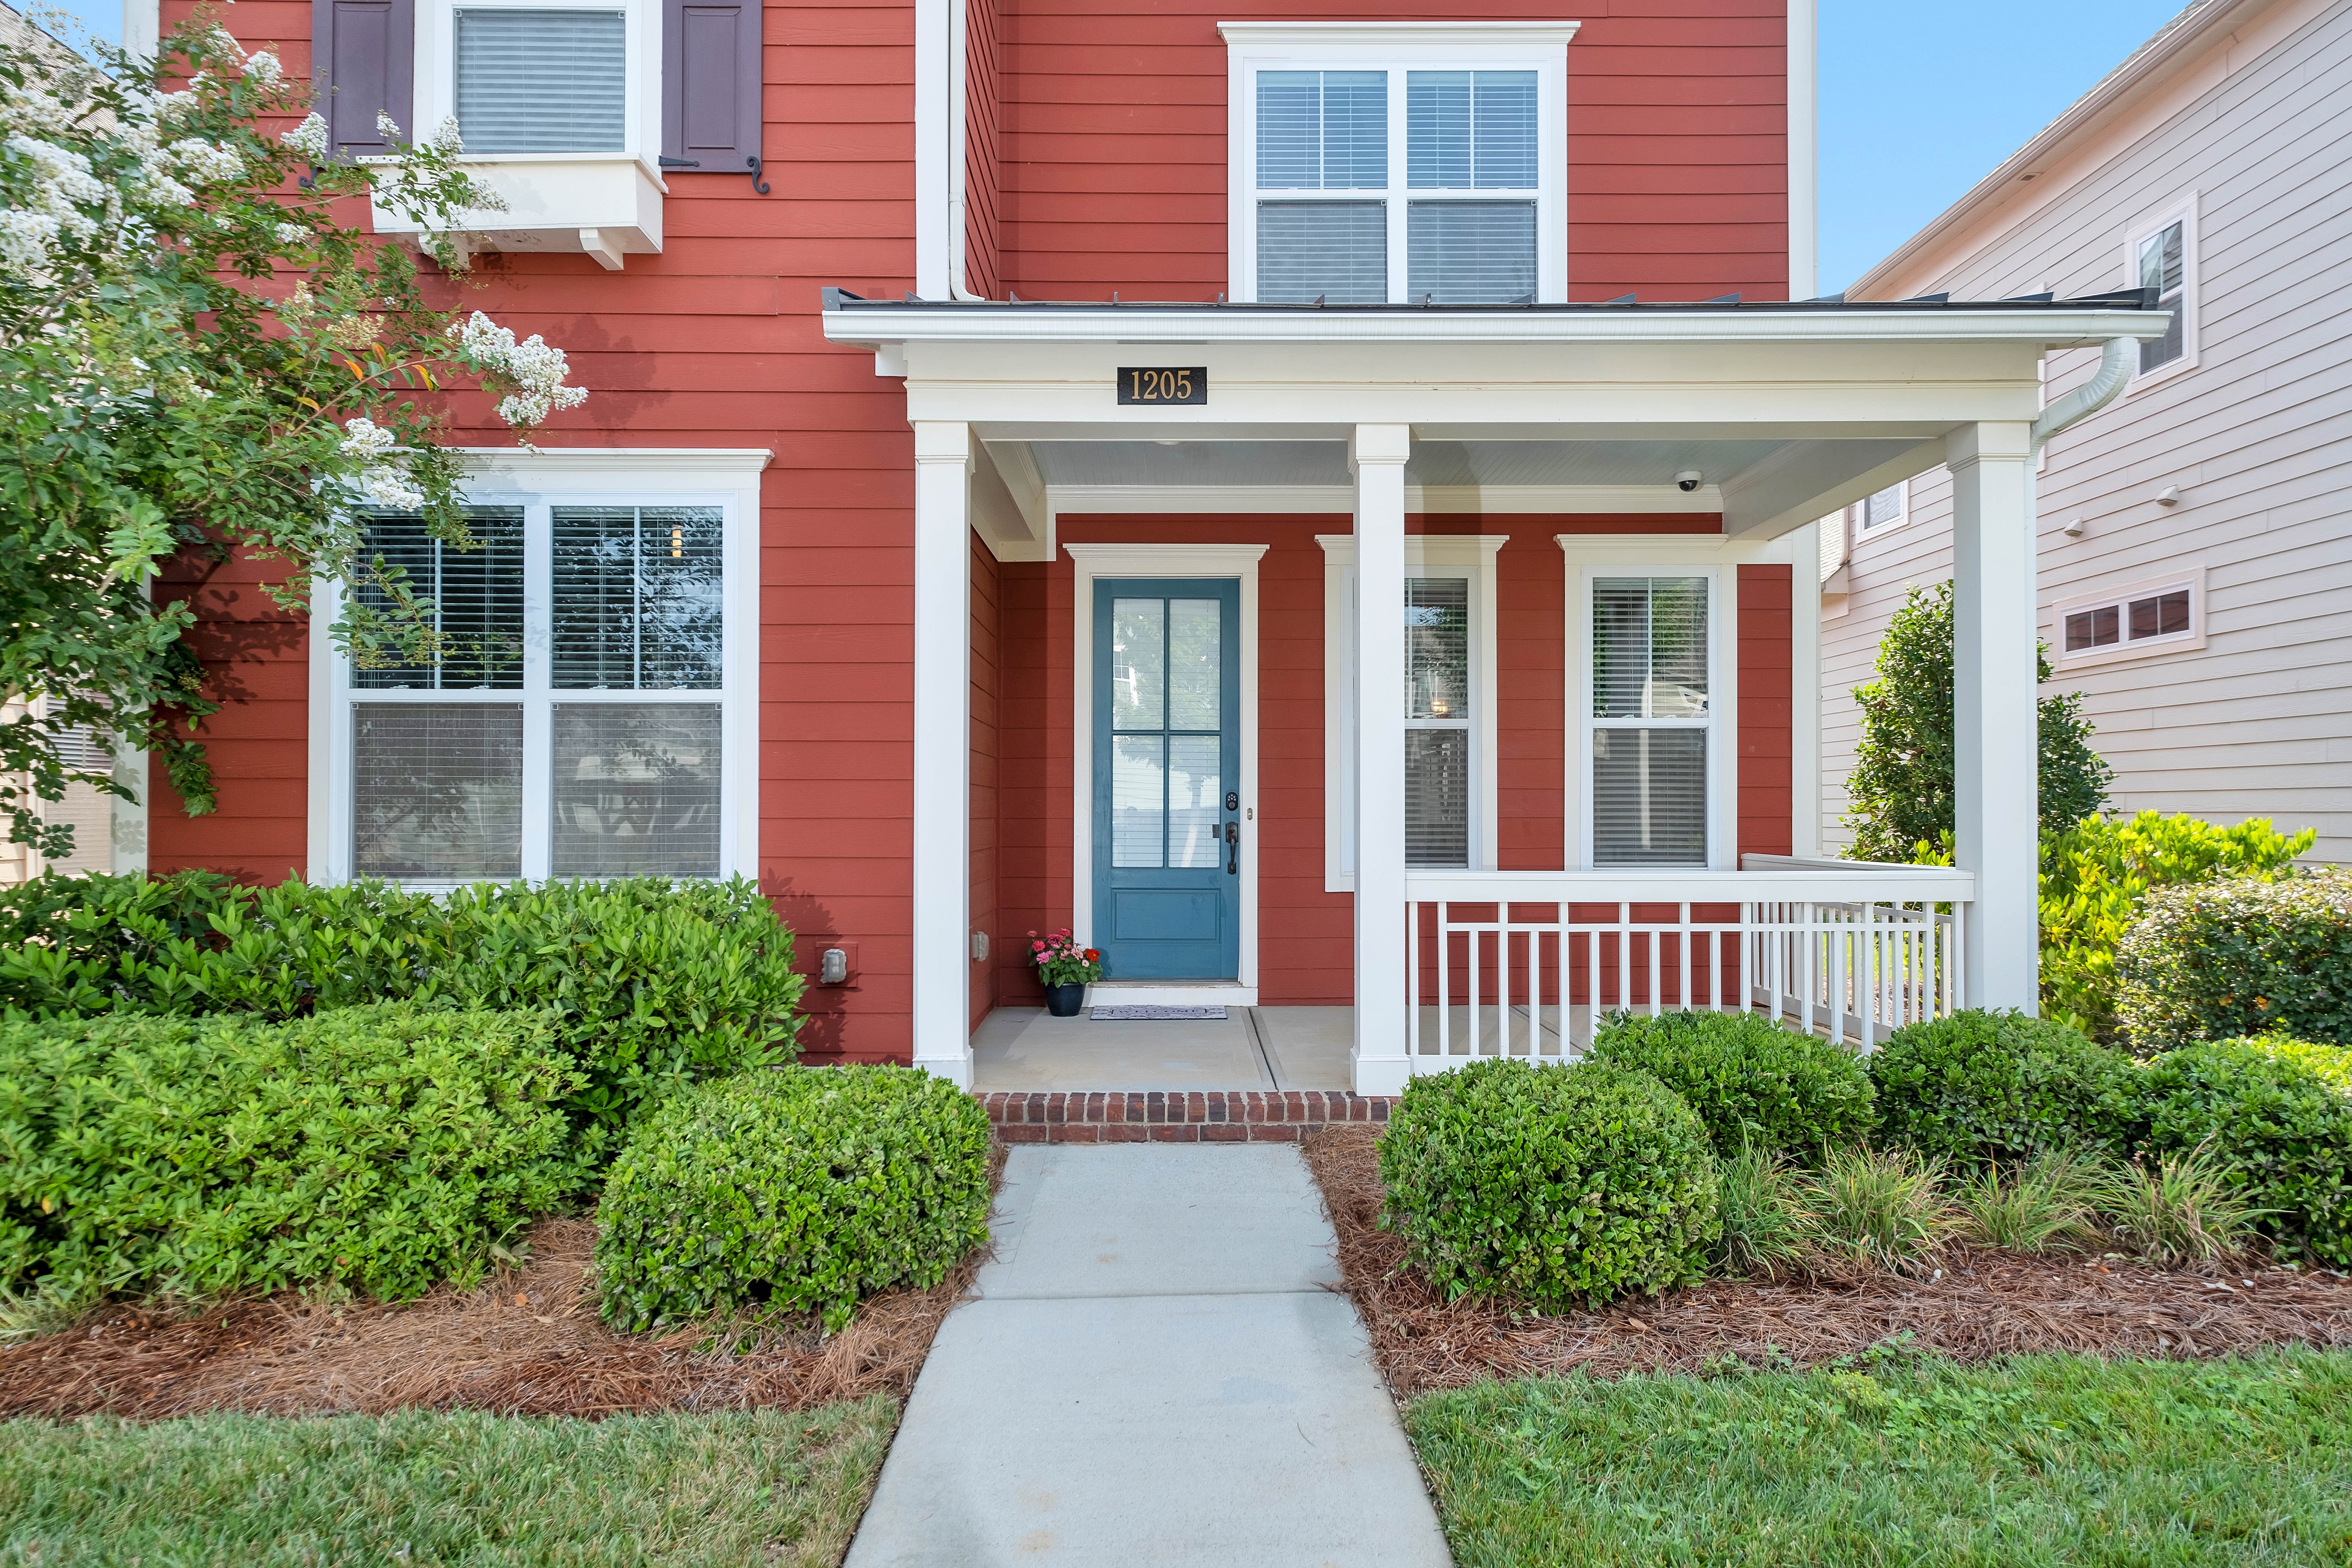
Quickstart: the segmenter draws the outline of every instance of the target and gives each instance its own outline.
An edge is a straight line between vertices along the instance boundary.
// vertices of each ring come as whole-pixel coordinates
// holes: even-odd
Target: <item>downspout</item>
[[[2050,405],[2031,426],[2030,455],[2038,456],[2050,438],[2107,405],[2123,391],[2130,378],[2137,352],[2137,341],[2130,338],[2115,338],[2105,342],[2100,366],[2092,380]]]
[[[948,281],[950,299],[961,301],[980,301],[986,298],[971,293],[965,286],[968,254],[968,174],[966,158],[968,133],[968,0],[947,0],[949,28],[948,67],[949,81],[948,146],[949,165]]]

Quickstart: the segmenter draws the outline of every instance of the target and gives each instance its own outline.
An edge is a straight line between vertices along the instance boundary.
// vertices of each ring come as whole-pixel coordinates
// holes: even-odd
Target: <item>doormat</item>
[[[1168,1021],[1223,1020],[1229,1016],[1224,1005],[1187,1006],[1147,1005],[1097,1005],[1090,1010],[1090,1020],[1095,1021]]]

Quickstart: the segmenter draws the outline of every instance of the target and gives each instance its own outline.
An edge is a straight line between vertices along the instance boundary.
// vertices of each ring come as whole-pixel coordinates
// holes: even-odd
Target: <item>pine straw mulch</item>
[[[113,1308],[63,1332],[0,1347],[0,1416],[110,1415],[151,1420],[226,1410],[286,1415],[461,1407],[508,1415],[596,1416],[659,1410],[703,1412],[763,1406],[802,1409],[886,1393],[907,1397],[944,1316],[965,1292],[989,1249],[978,1248],[933,1289],[888,1291],[861,1303],[851,1324],[829,1337],[813,1321],[743,1333],[705,1323],[659,1336],[615,1333],[598,1321],[592,1268],[595,1229],[592,1219],[548,1218],[531,1227],[527,1261],[463,1293],[443,1286],[412,1304],[330,1303],[291,1293],[225,1303],[194,1314]],[[1003,1150],[992,1150],[992,1186],[1002,1174]]]
[[[2026,1352],[2073,1352],[2165,1358],[2210,1356],[2293,1342],[2321,1347],[2352,1347],[2352,1278],[2258,1265],[2212,1278],[2081,1258],[2035,1258],[1980,1248],[1953,1248],[1937,1280],[1880,1274],[1795,1283],[1716,1280],[1667,1295],[1549,1318],[1488,1300],[1447,1300],[1404,1262],[1402,1242],[1376,1224],[1383,1198],[1372,1128],[1325,1130],[1302,1145],[1337,1232],[1341,1272],[1397,1398],[1495,1378],[1565,1373],[1577,1368],[1603,1378],[1636,1372],[1699,1372],[1734,1356],[1749,1364],[1809,1366],[1855,1353],[1901,1334],[1914,1346],[1969,1362]]]

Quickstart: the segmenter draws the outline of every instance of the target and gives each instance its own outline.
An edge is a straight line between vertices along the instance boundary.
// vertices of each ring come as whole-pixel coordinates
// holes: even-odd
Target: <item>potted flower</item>
[[[1074,1017],[1082,1006],[1086,985],[1103,977],[1100,951],[1078,947],[1070,930],[1030,933],[1033,958],[1046,993],[1049,1016],[1056,1017]]]

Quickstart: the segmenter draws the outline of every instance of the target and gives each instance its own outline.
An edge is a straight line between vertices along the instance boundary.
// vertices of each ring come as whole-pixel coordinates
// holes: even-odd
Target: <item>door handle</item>
[[[1230,875],[1237,874],[1237,847],[1240,836],[1240,826],[1238,822],[1229,820],[1224,826],[1224,837],[1228,851],[1226,872]]]

